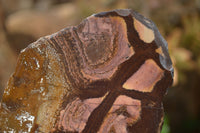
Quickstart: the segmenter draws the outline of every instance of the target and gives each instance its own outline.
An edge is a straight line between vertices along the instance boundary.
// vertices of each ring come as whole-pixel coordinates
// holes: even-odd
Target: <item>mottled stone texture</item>
[[[171,86],[173,79],[173,70],[171,60],[168,53],[167,43],[162,37],[153,22],[137,13],[131,10],[112,10],[114,11],[105,12],[93,15],[82,21],[81,24],[75,27],[69,27],[49,36],[44,37],[29,45],[26,49],[22,50],[19,56],[16,69],[9,81],[4,93],[0,113],[0,131],[33,132],[54,132],[87,133],[153,133],[160,132],[163,121],[163,109],[162,100],[167,88]]]

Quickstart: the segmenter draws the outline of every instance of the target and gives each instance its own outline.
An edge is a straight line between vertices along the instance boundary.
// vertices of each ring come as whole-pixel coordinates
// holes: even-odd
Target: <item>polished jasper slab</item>
[[[54,34],[40,38],[39,40],[29,45],[26,49],[22,50],[18,58],[17,66],[9,81],[3,96],[0,113],[0,131],[33,132],[58,132],[107,133],[111,132],[120,133],[149,133],[160,132],[163,121],[163,108],[162,101],[168,87],[171,86],[173,79],[173,67],[169,56],[167,43],[160,34],[154,23],[138,13],[128,9],[116,10],[95,14],[85,19],[77,26],[66,28]]]

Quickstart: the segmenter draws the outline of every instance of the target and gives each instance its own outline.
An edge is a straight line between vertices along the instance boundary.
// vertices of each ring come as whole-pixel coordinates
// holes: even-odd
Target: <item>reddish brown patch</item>
[[[67,105],[65,109],[60,111],[60,120],[58,125],[58,129],[62,130],[63,127],[64,131],[79,132],[81,132],[84,128],[87,122],[90,115],[95,108],[102,102],[105,97],[106,96],[99,98],[95,98],[87,99],[83,101],[78,98],[77,98],[73,101]]]
[[[162,78],[163,74],[163,70],[151,59],[150,59],[146,61],[145,62],[136,73],[135,73],[123,84],[123,88],[130,90],[137,90],[143,92],[150,92],[152,91],[154,86],[157,82],[158,81]]]
[[[130,125],[134,124],[136,122],[140,119],[141,106],[141,102],[138,100],[133,99],[127,96],[121,95],[115,101],[113,105],[108,114],[104,120],[98,133],[110,133],[108,132],[114,129],[115,131],[115,133],[127,133],[127,126]]]
[[[104,97],[102,98],[95,98],[87,99],[83,101],[82,101],[78,98],[75,99],[75,100],[68,104],[66,108],[60,112],[60,120],[58,126],[58,127],[61,131],[63,127],[64,131],[79,132],[81,132],[84,128],[89,117],[92,112],[102,101]]]
[[[85,78],[94,79],[111,78],[116,71],[118,66],[122,63],[129,59],[135,52],[132,46],[131,46],[127,36],[127,29],[126,24],[124,19],[120,17],[103,17],[101,18],[92,16],[87,18],[87,21],[83,22],[82,26],[83,27],[78,30],[78,34],[81,41],[84,42],[83,52],[80,52],[83,54],[84,66],[82,70],[81,69],[82,74]]]

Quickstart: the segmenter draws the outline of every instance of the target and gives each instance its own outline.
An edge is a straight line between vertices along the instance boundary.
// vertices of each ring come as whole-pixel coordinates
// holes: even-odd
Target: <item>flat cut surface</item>
[[[163,111],[162,100],[166,92],[166,89],[171,86],[173,79],[173,70],[171,60],[168,53],[167,43],[162,37],[153,22],[138,13],[127,9],[122,10],[115,10],[96,14],[89,17],[84,20],[77,26],[66,28],[54,34],[41,38],[37,41],[31,44],[20,53],[15,71],[11,77],[5,90],[0,111],[0,132],[7,132],[11,131],[20,132],[47,132],[88,133],[156,133],[161,131],[163,120]]]
[[[123,88],[130,90],[135,90],[143,92],[151,92],[154,86],[157,82],[158,81],[162,78],[163,74],[163,70],[159,68],[153,60],[149,59],[150,60],[146,60],[145,62],[136,73],[135,73],[123,84]],[[148,77],[150,78],[145,78]]]

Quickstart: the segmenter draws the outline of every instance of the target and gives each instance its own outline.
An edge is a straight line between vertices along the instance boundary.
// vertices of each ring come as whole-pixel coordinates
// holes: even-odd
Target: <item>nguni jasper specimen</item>
[[[0,115],[0,131],[33,132],[55,132],[78,133],[155,133],[161,131],[163,120],[163,109],[162,100],[168,87],[170,87],[173,81],[173,67],[169,56],[167,43],[160,34],[154,23],[138,13],[128,9],[123,9],[95,14],[89,17],[84,20],[77,26],[66,28],[54,34],[40,38],[39,40],[31,44],[20,53],[16,69],[9,81],[2,100]]]

